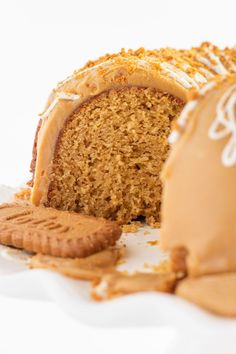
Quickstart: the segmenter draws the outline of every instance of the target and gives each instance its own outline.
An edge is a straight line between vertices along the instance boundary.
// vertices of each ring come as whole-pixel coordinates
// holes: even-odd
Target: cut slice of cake
[[[36,136],[31,167],[33,175],[31,200],[34,205],[44,205],[64,210],[71,210],[115,220],[122,225],[143,216],[148,224],[159,224],[159,218],[162,188],[159,176],[163,164],[168,154],[169,146],[167,140],[171,128],[171,124],[179,115],[188,99],[189,91],[193,88],[198,89],[211,78],[216,75],[223,75],[236,70],[236,51],[229,49],[221,50],[208,43],[203,43],[201,47],[188,50],[165,49],[149,51],[143,49],[124,51],[114,55],[106,55],[93,62],[89,62],[86,66],[59,84],[52,93],[41,117]]]

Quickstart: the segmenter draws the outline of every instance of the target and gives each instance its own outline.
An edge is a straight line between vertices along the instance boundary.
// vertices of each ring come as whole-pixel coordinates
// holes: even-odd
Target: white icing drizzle
[[[207,82],[207,80],[204,76],[199,73],[195,73],[194,77],[195,81],[196,81],[201,84],[203,84]]]
[[[138,60],[138,62],[139,66],[144,67],[145,67],[145,68],[149,66],[149,63],[145,60],[142,59]]]
[[[80,99],[80,95],[76,94],[67,93],[61,92],[57,92],[55,98],[50,105],[46,110],[46,111],[39,115],[41,119],[46,119],[61,99],[62,100],[69,100],[67,101],[73,100],[71,101]],[[107,60],[106,62],[100,63],[91,67],[85,68],[85,69],[78,72],[78,75],[82,75],[89,72],[93,72],[96,73],[98,67],[108,67],[113,60]],[[68,77],[64,80],[58,84],[57,88],[61,87],[66,83],[70,81],[74,78],[76,73],[74,73],[74,74]],[[145,60],[138,60],[138,65],[142,67],[146,67],[150,64]],[[124,61],[127,61],[129,59],[123,58]]]
[[[216,116],[209,129],[208,134],[209,138],[213,140],[219,140],[224,138],[229,135],[230,135],[228,142],[223,150],[221,158],[223,165],[227,167],[231,167],[236,164],[236,117],[235,113],[236,105],[236,84],[230,87],[220,99],[217,105],[216,110]]]
[[[194,110],[198,103],[198,100],[193,100],[189,102],[188,102],[181,113],[177,121],[177,125],[182,129],[185,128],[189,115],[190,112]],[[173,144],[177,141],[178,141],[181,135],[181,133],[177,130],[173,130],[169,136],[168,139],[169,144]],[[212,81],[203,86],[198,92],[201,97],[203,95],[215,86],[215,82]]]
[[[220,60],[220,58],[211,51],[209,49],[205,49],[206,55],[207,53],[210,59],[210,60],[205,57],[198,55],[196,56],[196,60],[200,62],[208,67],[212,70],[217,74],[223,75],[227,75],[228,73],[228,71],[224,66]]]
[[[65,79],[62,81],[58,83],[57,88],[60,88],[61,87],[66,83],[72,80],[73,79],[73,75],[68,76],[66,79]]]
[[[112,61],[113,60],[108,60],[105,62],[103,62],[95,65],[91,67],[86,68],[77,72],[76,71],[71,75],[69,76],[64,80],[58,83],[57,88],[59,88],[63,86],[66,83],[74,79],[76,75],[84,75],[82,74],[87,73],[92,71],[96,72],[96,69],[100,67],[105,67],[109,65]]]
[[[231,61],[229,62],[233,71],[236,72],[236,65]]]
[[[200,94],[198,95],[203,95],[210,90],[215,86],[215,82],[213,81],[212,81],[208,83],[201,88],[198,93]]]
[[[192,67],[188,63],[183,63],[181,66],[183,70],[187,70]],[[172,61],[173,62],[173,61]],[[174,63],[173,64],[174,64]]]
[[[58,92],[57,94],[56,92],[56,96],[55,98],[49,106],[44,113],[40,114],[40,118],[42,119],[46,119],[54,108],[58,103],[61,100],[65,100],[72,101],[80,99],[80,95],[76,94],[62,92]]]
[[[227,54],[226,59],[227,61],[231,67],[232,71],[235,72],[236,72],[236,64],[232,61],[228,55]]]
[[[169,63],[165,62],[160,64],[161,68],[167,73],[184,87],[187,89],[188,88],[196,87],[199,88],[199,86],[197,82],[186,73],[173,65]]]
[[[86,68],[78,72],[78,75],[86,73],[92,71],[96,71],[97,68],[101,67],[105,67],[109,65],[112,61],[113,60],[107,60],[107,61],[97,64],[91,67]]]
[[[192,100],[186,104],[177,121],[178,126],[182,128],[183,129],[186,125],[188,118],[190,112],[193,111],[197,104],[197,100]],[[169,136],[168,139],[169,144],[172,144],[179,140],[180,135],[180,132],[177,130],[173,130]]]
[[[183,128],[185,127],[189,114],[196,106],[197,104],[197,100],[193,100],[189,102],[185,105],[185,106],[180,115],[180,116],[177,121],[179,126]]]
[[[194,80],[198,83],[203,84],[201,83],[206,83],[207,81],[207,79],[202,75],[198,72],[197,71],[194,75],[193,80]],[[182,69],[185,70],[191,69],[191,66],[187,63],[183,63],[181,66]]]
[[[170,145],[174,144],[175,142],[179,140],[180,136],[180,132],[176,130],[173,130],[170,134],[168,138],[168,141]]]
[[[204,74],[207,79],[210,79],[214,77],[214,75],[208,70],[204,68],[199,68],[199,71],[203,74]]]

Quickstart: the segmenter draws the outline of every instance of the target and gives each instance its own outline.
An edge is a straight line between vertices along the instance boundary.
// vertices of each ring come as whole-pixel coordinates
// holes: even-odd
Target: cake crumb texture
[[[57,146],[51,173],[47,206],[67,210],[71,210],[114,220],[121,224],[126,224],[140,216],[145,217],[147,223],[158,223],[162,188],[159,175],[169,150],[167,139],[169,133],[172,120],[178,116],[184,105],[181,100],[167,93],[158,91],[152,88],[127,87],[122,89],[105,92],[83,104],[68,120],[57,142]]]

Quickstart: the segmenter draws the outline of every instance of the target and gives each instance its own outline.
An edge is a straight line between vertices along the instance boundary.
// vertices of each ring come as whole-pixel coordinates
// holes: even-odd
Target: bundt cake
[[[187,114],[183,113],[177,121],[176,128],[171,137],[173,144],[170,155],[163,169],[162,176],[164,184],[162,203],[161,247],[171,253],[173,271],[179,271],[188,275],[177,285],[176,294],[214,313],[226,316],[236,316],[236,259],[235,255],[236,243],[236,75],[223,78],[218,78],[207,84],[185,107]]]
[[[173,252],[175,269],[186,270],[190,276],[195,276],[236,271],[236,259],[235,255],[236,243],[236,74],[225,78],[219,78],[209,83],[198,93],[198,97],[188,103],[185,108],[189,114],[182,114],[177,121],[175,139],[171,152],[162,172],[164,187],[162,202],[162,215],[161,244],[164,249]]]
[[[91,61],[83,68],[75,72],[54,89],[40,118],[35,140],[31,168],[33,174],[31,200],[34,205],[43,205],[65,210],[72,210],[116,220],[121,225],[142,216],[149,225],[158,225],[162,187],[159,176],[163,163],[168,155],[169,145],[167,139],[171,128],[171,124],[179,115],[188,99],[190,88],[198,89],[215,75],[223,75],[236,71],[236,51],[232,49],[220,49],[208,43],[203,43],[200,47],[187,50],[164,49],[148,51],[143,49],[123,51],[117,54],[104,56],[95,61]]]

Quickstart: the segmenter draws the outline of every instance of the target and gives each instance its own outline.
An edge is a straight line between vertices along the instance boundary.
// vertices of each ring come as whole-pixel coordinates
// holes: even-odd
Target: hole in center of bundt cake
[[[167,137],[170,131],[170,124],[179,114],[185,104],[177,98],[151,88],[128,87],[121,89],[104,92],[81,105],[68,120],[57,142],[48,195],[48,205],[56,208],[79,211],[84,213],[116,220],[120,223],[126,223],[140,216],[144,216],[149,224],[159,222],[159,215],[161,195],[161,183],[159,177],[160,171],[168,153]]]

